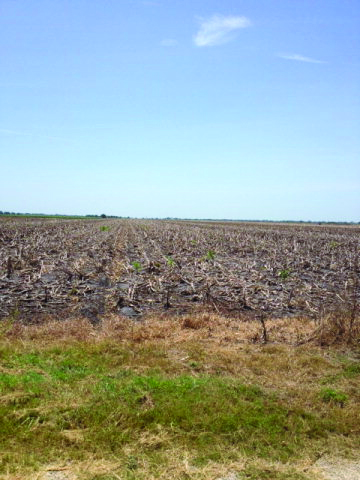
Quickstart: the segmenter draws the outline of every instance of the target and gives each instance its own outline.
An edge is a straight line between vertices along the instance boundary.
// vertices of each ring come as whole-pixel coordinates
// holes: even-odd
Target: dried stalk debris
[[[11,219],[0,220],[0,318],[14,316],[30,321],[49,315],[61,317],[73,314],[85,316],[96,325],[106,313],[116,313],[137,319],[143,314],[164,310],[179,313],[184,313],[201,308],[209,309],[218,313],[236,315],[248,312],[259,318],[305,315],[316,319],[328,312],[343,310],[351,311],[353,318],[359,314],[359,227],[272,224],[135,220],[59,220]]]

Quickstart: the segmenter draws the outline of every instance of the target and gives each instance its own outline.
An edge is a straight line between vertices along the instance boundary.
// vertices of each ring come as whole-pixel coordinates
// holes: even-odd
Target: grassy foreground
[[[245,325],[236,329],[236,323],[216,316],[203,315],[198,317],[156,321],[141,326],[109,319],[96,329],[82,319],[31,327],[3,323],[0,340],[0,479],[78,479],[91,480],[140,479],[296,479],[300,480],[322,478],[314,465],[319,458],[332,457],[357,458],[360,453],[360,373],[359,350],[354,347],[321,348],[311,344],[296,347],[289,342],[308,327],[305,321],[278,322],[267,345],[255,344],[258,325]]]

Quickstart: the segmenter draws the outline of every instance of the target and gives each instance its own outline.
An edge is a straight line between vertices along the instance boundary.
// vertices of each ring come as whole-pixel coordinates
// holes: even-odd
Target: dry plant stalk
[[[15,317],[26,322],[41,322],[50,316],[60,319],[81,315],[97,325],[109,313],[137,318],[166,310],[170,313],[183,314],[204,309],[233,317],[264,310],[274,317],[301,316],[319,318],[321,313],[351,309],[351,322],[348,332],[350,338],[356,330],[359,294],[358,248],[360,227],[356,226],[320,226],[252,223],[133,220],[47,220],[19,219],[0,219],[0,318]],[[348,290],[352,290],[352,304],[348,300]]]

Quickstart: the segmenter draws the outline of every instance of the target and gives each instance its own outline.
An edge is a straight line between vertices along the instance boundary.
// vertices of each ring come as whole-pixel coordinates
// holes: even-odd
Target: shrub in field
[[[109,231],[110,229],[110,227],[108,226],[100,226],[100,231]]]

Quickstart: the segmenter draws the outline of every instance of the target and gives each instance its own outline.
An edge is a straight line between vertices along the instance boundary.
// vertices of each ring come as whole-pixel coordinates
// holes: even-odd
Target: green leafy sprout
[[[137,273],[138,271],[138,273],[142,271],[142,267],[140,262],[136,261],[133,261],[135,262],[131,262],[133,263],[131,264],[133,268],[134,268]]]
[[[290,276],[291,272],[291,270],[289,269],[283,269],[278,272],[278,276],[283,280],[285,280]]]
[[[206,260],[213,261],[215,258],[215,252],[213,250],[209,250],[206,255]]]
[[[173,258],[169,256],[167,257],[166,258],[167,264],[169,267],[173,267],[175,266],[175,262]]]

